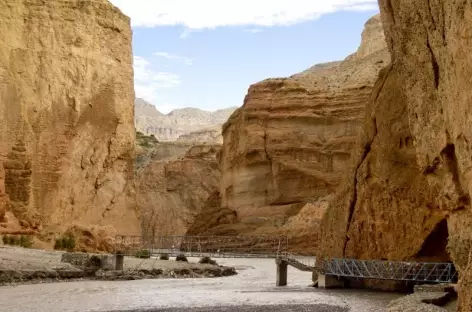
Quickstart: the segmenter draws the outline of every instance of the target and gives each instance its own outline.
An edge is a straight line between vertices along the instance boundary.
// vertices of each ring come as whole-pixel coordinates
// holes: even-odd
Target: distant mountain
[[[162,116],[163,114],[157,110],[155,106],[141,98],[136,98],[135,101],[135,114],[144,115],[150,117],[155,117]]]
[[[219,143],[221,140],[221,135],[217,134],[210,135],[206,132],[201,130],[212,128],[221,129],[220,124],[221,126],[238,107],[230,107],[212,112],[206,111],[196,108],[184,108],[174,110],[167,114],[163,114],[156,109],[155,106],[138,97],[135,101],[135,122],[137,131],[141,132],[147,135],[153,134],[159,141],[184,141],[189,140],[201,143],[208,141],[208,143]]]

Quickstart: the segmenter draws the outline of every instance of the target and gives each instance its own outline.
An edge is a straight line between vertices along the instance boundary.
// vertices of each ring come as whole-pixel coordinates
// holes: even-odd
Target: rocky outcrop
[[[0,227],[0,232],[6,233],[29,229],[41,234],[41,238],[53,243],[48,233],[62,233],[75,226],[87,229],[93,228],[112,236],[116,233],[139,233],[133,177],[134,139],[133,83],[130,20],[106,0],[84,1],[0,0],[0,117]]]
[[[136,118],[135,116],[136,129],[146,135],[154,135],[158,141],[175,141],[186,142],[195,144],[206,143],[219,143],[221,136],[221,126],[235,110],[237,107],[231,107],[219,110],[213,112],[205,111],[195,108],[190,108],[176,109],[165,115],[158,112],[154,106],[140,99],[136,99]]]
[[[222,127],[222,123],[218,125],[189,133],[188,134],[180,135],[176,141],[179,142],[184,142],[196,145],[199,144],[223,144],[223,139],[221,131]]]
[[[16,145],[12,147],[11,152],[7,154],[6,160],[3,165],[5,172],[5,191],[9,197],[9,204],[11,209],[20,220],[26,220],[29,216],[29,208],[31,192],[31,177],[32,173],[31,166],[31,160],[27,153],[24,143],[19,140]]]
[[[317,65],[301,73],[288,78],[268,79],[250,87],[243,106],[232,115],[223,127],[224,143],[220,163],[222,172],[221,195],[221,207],[237,213],[239,223],[230,226],[237,232],[269,234],[276,233],[289,233],[297,246],[312,247],[316,239],[316,230],[327,204],[328,196],[335,191],[348,167],[351,150],[354,146],[363,122],[365,107],[380,69],[390,62],[379,15],[367,22],[359,50],[343,61]],[[210,230],[210,232],[220,232],[229,229],[227,225]]]
[[[207,213],[203,210],[213,208],[212,200],[218,197],[218,188],[220,180],[220,173],[217,161],[217,155],[222,147],[215,145],[201,145],[193,146],[181,155],[181,144],[171,143],[176,145],[176,149],[169,149],[170,143],[156,144],[154,155],[147,164],[143,165],[136,172],[137,179],[138,203],[141,213],[143,233],[147,235],[184,235],[195,221],[197,215]],[[161,157],[166,153],[155,151],[162,148],[174,154],[169,157]]]
[[[472,296],[469,290],[472,284],[471,256],[472,238],[472,214],[470,204],[472,158],[469,143],[472,139],[470,124],[471,112],[470,93],[472,68],[469,50],[472,25],[470,5],[463,2],[432,1],[380,0],[380,6],[388,45],[392,58],[392,65],[383,70],[368,106],[362,145],[356,152],[355,162],[350,178],[331,205],[323,221],[321,254],[363,258],[453,260],[460,273],[459,311],[472,311]]]

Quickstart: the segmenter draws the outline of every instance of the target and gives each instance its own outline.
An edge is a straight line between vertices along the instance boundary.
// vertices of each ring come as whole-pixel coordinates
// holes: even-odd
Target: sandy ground
[[[276,266],[274,259],[217,259],[220,264],[238,268],[238,275],[220,278],[139,280],[131,281],[81,281],[77,282],[11,286],[0,287],[0,302],[3,310],[11,312],[40,312],[125,311],[200,312],[207,311],[222,312],[239,311],[243,312],[256,311],[295,311],[370,312],[384,311],[390,301],[402,296],[398,294],[344,289],[340,290],[325,290],[308,287],[311,282],[311,273],[299,271],[289,266],[287,287],[275,287]],[[165,262],[171,265],[175,265],[174,261]],[[198,259],[188,259],[196,263]]]
[[[70,264],[60,262],[61,258],[62,252],[37,250],[6,246],[0,246],[0,269],[21,270],[45,270],[59,268],[72,268]]]
[[[258,306],[248,306],[226,307],[214,307],[198,308],[194,308],[189,311],[194,312],[347,312],[350,310],[346,308],[321,304],[316,305],[282,305],[274,306],[270,305]],[[172,308],[168,309],[162,309],[140,310],[130,310],[125,312],[185,312],[190,310],[187,308]],[[122,312],[120,311],[109,311],[112,312]]]
[[[58,251],[47,251],[43,250],[27,249],[16,247],[4,246],[0,246],[0,269],[21,270],[45,270],[65,268],[73,268],[70,264],[61,262],[61,257],[64,252]],[[147,259],[140,259],[132,257],[126,257],[124,263],[125,269],[150,269],[157,268],[166,269],[189,268],[202,268],[213,267],[210,265],[197,263],[199,259],[194,259],[188,263],[174,261],[173,257],[169,260]]]

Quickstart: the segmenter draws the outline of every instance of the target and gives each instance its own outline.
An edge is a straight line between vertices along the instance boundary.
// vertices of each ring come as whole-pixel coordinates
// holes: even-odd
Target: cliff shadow
[[[439,222],[433,230],[427,237],[418,253],[417,253],[415,258],[419,261],[426,262],[452,262],[451,258],[447,250],[447,246],[448,242],[449,234],[447,223],[447,219],[443,219],[443,220]]]

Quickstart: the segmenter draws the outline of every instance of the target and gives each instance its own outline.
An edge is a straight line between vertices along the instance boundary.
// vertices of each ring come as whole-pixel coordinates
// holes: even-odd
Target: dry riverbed
[[[4,246],[0,246],[0,285],[31,284],[48,282],[69,281],[74,281],[86,279],[93,280],[130,280],[145,279],[168,278],[190,278],[230,276],[236,274],[235,268],[215,265],[183,262],[178,262],[174,260],[140,259],[132,257],[125,257],[124,266],[124,271],[102,270],[92,270],[60,261],[64,252],[39,250]]]

